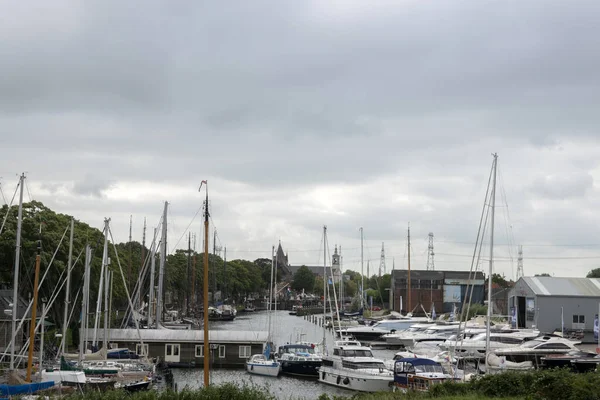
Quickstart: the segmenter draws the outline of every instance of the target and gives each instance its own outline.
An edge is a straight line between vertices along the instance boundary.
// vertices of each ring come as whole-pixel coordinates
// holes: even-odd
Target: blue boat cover
[[[33,383],[29,383],[17,385],[0,384],[0,395],[7,396],[11,396],[23,394],[31,394],[36,392],[42,390],[50,388],[54,385],[54,381],[46,381],[48,382]]]

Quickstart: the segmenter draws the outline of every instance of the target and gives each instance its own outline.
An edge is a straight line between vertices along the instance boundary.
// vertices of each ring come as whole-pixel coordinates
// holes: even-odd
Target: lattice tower
[[[428,238],[429,236],[428,245],[428,253],[426,270],[429,271],[433,271],[435,270],[434,257],[434,235],[433,233],[429,233]]]

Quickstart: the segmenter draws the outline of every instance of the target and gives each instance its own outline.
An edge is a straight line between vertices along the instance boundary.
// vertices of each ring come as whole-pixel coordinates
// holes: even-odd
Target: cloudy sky
[[[0,0],[0,176],[4,195],[10,202],[19,172],[27,172],[27,196],[100,228],[104,217],[111,217],[116,241],[127,241],[129,218],[132,214],[134,239],[141,241],[144,216],[148,219],[148,235],[160,218],[164,201],[170,201],[169,243],[173,249],[189,224],[199,235],[202,220],[193,219],[203,200],[197,188],[203,178],[209,181],[212,217],[228,259],[265,257],[280,239],[293,265],[322,263],[322,225],[328,225],[328,249],[341,244],[345,268],[360,270],[360,227],[364,227],[364,260],[370,260],[371,274],[379,267],[381,243],[385,241],[387,269],[407,267],[406,230],[410,222],[412,238],[412,268],[425,268],[428,232],[435,233],[435,269],[469,270],[494,151],[499,155],[496,225],[496,270],[510,278],[516,274],[516,245],[523,245],[525,275],[546,272],[559,276],[582,276],[600,264],[600,55],[600,1],[441,1],[401,0],[369,2],[352,0],[207,2],[195,1],[85,1],[19,2]]]

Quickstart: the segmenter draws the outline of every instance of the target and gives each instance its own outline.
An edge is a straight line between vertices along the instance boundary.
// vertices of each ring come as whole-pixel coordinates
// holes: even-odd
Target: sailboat
[[[269,309],[268,322],[268,336],[263,353],[253,355],[246,361],[246,370],[251,374],[276,377],[279,375],[281,368],[280,369],[281,363],[270,358],[271,354],[272,337],[271,336],[271,310]],[[270,308],[273,303],[273,279],[275,264],[274,245],[272,251],[272,262],[270,284],[269,307]]]

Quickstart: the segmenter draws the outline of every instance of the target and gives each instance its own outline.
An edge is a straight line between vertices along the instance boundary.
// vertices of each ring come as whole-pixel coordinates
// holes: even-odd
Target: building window
[[[579,323],[581,324],[585,324],[585,316],[583,315],[579,315]]]
[[[204,357],[203,356],[203,345],[196,345],[195,348],[195,357],[200,358]]]
[[[224,345],[220,345],[218,351],[219,349],[219,358],[225,358],[225,347]]]
[[[251,355],[251,346],[239,346],[239,358],[249,358]]]
[[[142,356],[148,356],[148,344],[136,344],[136,354]]]
[[[180,346],[179,344],[166,344],[166,356],[179,356]]]
[[[585,324],[585,316],[583,315],[573,315],[573,320],[572,318],[573,324]]]

